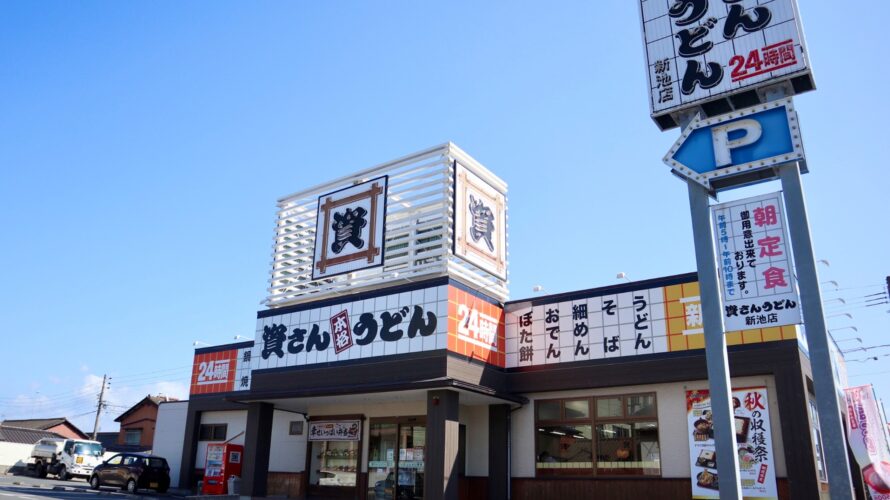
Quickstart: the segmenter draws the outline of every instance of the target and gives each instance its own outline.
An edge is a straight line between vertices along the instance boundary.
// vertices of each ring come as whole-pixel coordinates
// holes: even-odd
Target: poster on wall
[[[727,331],[798,324],[802,323],[796,282],[792,268],[792,263],[781,195],[779,192],[715,205],[712,209],[715,242],[720,280],[724,302],[723,320]]]
[[[855,387],[844,389],[847,412],[847,433],[850,447],[861,469],[863,479],[873,500],[890,500],[890,452],[883,427],[883,420],[877,404],[872,385]]]
[[[768,2],[748,2],[708,0],[669,1],[665,0],[640,0],[640,7],[650,89],[650,108],[653,116],[673,112],[719,98],[726,95],[777,83],[799,75],[794,90],[798,92],[814,88],[796,0],[775,0]]]
[[[743,497],[747,499],[778,499],[775,473],[776,467],[772,444],[767,389],[762,387],[736,389],[732,391],[739,468]],[[719,482],[709,390],[692,390],[686,393],[689,447],[690,451],[692,499],[719,499]]]
[[[499,192],[477,175],[455,161],[454,254],[499,278],[506,279],[506,199],[503,193]]]
[[[345,421],[318,421],[309,423],[309,428],[308,441],[359,441],[361,432],[361,422],[358,420],[349,420]]]
[[[337,191],[320,196],[318,200],[318,208],[312,278],[317,279],[383,265],[386,201],[388,176],[383,176]]]

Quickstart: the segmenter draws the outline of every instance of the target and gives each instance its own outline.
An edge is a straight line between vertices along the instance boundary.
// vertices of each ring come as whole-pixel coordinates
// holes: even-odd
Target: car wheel
[[[66,466],[62,465],[59,470],[57,476],[59,480],[63,481],[67,481],[69,478]]]
[[[135,480],[131,478],[127,481],[126,486],[126,491],[131,494],[135,494],[137,490],[137,484]]]
[[[93,475],[90,479],[90,484],[91,488],[95,490],[99,490],[101,485],[99,478],[97,475]]]
[[[46,478],[48,472],[47,469],[46,465],[42,463],[38,463],[37,466],[36,474],[38,478]]]
[[[157,492],[161,494],[166,493],[168,489],[168,486],[166,485],[161,485],[160,487],[156,489]]]

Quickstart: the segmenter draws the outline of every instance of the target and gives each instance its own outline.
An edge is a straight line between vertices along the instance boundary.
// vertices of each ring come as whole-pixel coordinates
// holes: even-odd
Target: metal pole
[[[798,163],[785,164],[778,168],[783,190],[795,267],[799,284],[802,309],[816,395],[816,401],[823,440],[831,500],[854,499],[844,430],[825,322],[815,257],[812,244],[805,201]]]
[[[722,302],[716,266],[708,192],[704,187],[691,180],[687,182],[697,265],[705,340],[705,348],[719,480],[719,493],[721,500],[742,500],[732,402],[727,350],[722,313]]]

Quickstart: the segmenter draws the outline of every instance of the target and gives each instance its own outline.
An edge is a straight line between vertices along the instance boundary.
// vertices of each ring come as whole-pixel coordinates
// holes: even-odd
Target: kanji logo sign
[[[499,278],[506,279],[506,201],[505,196],[465,167],[455,161],[455,195],[454,254]]]
[[[388,177],[383,176],[319,197],[314,258],[312,272],[313,280],[382,265],[384,257],[383,252],[386,198]]]

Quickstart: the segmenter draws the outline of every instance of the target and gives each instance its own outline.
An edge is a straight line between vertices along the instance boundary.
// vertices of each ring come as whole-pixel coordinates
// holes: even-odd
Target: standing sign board
[[[795,0],[775,0],[768,2],[747,2],[723,0],[641,0],[642,30],[645,44],[650,92],[650,107],[652,116],[663,130],[677,125],[673,120],[660,120],[663,116],[743,92],[787,80],[792,80],[792,90],[797,93],[814,88],[799,16]],[[722,107],[727,111],[736,108],[728,104]],[[759,102],[756,98],[741,107]]]
[[[862,386],[844,389],[845,394],[847,415],[847,432],[850,448],[861,468],[864,481],[868,486],[870,495],[873,500],[890,500],[890,452],[883,428],[884,424],[874,395],[874,391],[871,385]]]
[[[776,480],[776,465],[772,446],[769,407],[766,387],[733,389],[732,394],[733,414],[739,461],[739,473],[744,499],[778,499]],[[708,389],[687,391],[686,397],[693,499],[719,499],[719,478],[716,468],[716,454],[710,396]]]
[[[723,321],[727,331],[740,330],[755,327],[768,327],[797,324],[801,323],[798,292],[792,268],[781,193],[774,193],[712,206],[714,234],[722,294],[724,300]]]
[[[313,280],[382,265],[384,244],[387,185],[388,176],[379,177],[336,192],[326,194],[319,197],[313,268]]]

